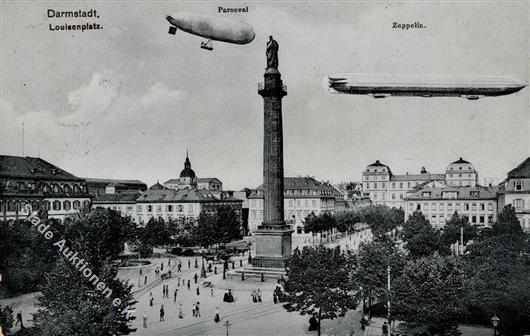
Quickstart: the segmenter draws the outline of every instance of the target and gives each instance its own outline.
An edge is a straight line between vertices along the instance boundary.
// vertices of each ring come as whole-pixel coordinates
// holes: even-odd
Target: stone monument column
[[[286,260],[290,257],[292,250],[291,236],[293,231],[284,221],[284,192],[283,153],[282,104],[282,98],[287,95],[286,88],[283,84],[278,67],[278,44],[271,36],[267,46],[267,68],[264,75],[264,82],[258,85],[258,92],[264,99],[264,138],[263,179],[264,213],[263,222],[254,233],[256,240],[256,255],[253,262],[253,267],[284,268]]]

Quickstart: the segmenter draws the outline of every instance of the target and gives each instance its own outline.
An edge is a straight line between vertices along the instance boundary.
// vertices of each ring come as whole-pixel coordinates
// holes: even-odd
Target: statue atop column
[[[272,36],[269,36],[269,40],[267,43],[266,55],[267,57],[267,69],[271,68],[276,69],[278,69],[278,53],[279,47],[278,43],[274,40]]]

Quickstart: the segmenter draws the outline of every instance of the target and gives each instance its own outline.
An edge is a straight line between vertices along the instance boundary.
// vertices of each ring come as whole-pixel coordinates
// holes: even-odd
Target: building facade
[[[423,166],[419,174],[394,175],[388,166],[378,161],[368,166],[363,173],[363,179],[362,184],[364,197],[369,197],[372,203],[376,205],[385,205],[391,207],[400,208],[404,209],[406,193],[414,188],[431,181],[445,181],[445,174],[430,174]]]
[[[499,185],[499,196],[498,203],[501,210],[507,205],[513,206],[522,227],[525,232],[530,232],[530,156],[518,166],[509,172],[506,179]]]
[[[497,213],[497,187],[484,187],[476,185],[472,187],[464,186],[424,187],[408,192],[406,197],[405,216],[406,221],[414,211],[420,210],[423,214],[435,228],[442,228],[455,212],[462,216],[466,216],[471,224],[482,226],[490,226],[496,221]]]
[[[147,185],[141,181],[137,180],[115,179],[88,178],[84,178],[88,189],[88,193],[93,196],[104,194],[132,193],[138,192],[142,192],[147,190]]]
[[[178,190],[167,188],[158,182],[143,193],[137,194],[129,194],[125,193],[100,195],[94,199],[93,203],[95,207],[109,208],[118,211],[123,215],[130,216],[137,224],[144,225],[151,219],[163,219],[164,221],[195,222],[203,210],[208,213],[215,213],[217,209],[223,206],[230,206],[241,220],[243,200],[234,197],[228,193],[222,193],[217,196],[206,190],[190,189],[180,189]]]
[[[303,228],[305,218],[311,213],[318,215],[325,212],[331,213],[335,213],[335,202],[336,198],[344,197],[333,186],[327,183],[318,181],[311,177],[284,177],[284,218],[287,224],[292,225],[294,230],[294,235],[304,233]],[[250,232],[254,231],[263,221],[263,187],[262,185],[257,188],[248,196],[249,212],[249,218],[248,220]]]
[[[26,204],[30,204],[33,209],[46,208],[49,217],[63,220],[67,216],[78,212],[81,207],[90,205],[90,198],[85,181],[40,158],[0,155],[0,216],[4,221],[21,219],[29,215],[26,209]]]

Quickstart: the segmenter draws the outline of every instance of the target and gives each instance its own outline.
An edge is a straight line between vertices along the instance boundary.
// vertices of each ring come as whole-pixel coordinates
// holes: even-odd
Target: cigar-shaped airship
[[[481,97],[506,95],[517,92],[526,86],[526,83],[519,80],[508,77],[459,77],[428,75],[385,75],[346,73],[344,74],[336,74],[325,77],[323,85],[330,93],[338,93],[360,95],[367,95],[377,98],[384,98],[390,96],[448,97],[461,97],[473,100],[478,99]]]
[[[246,44],[252,42],[255,36],[255,32],[251,26],[243,22],[229,19],[196,14],[183,12],[177,12],[173,14],[165,17],[171,25],[169,29],[169,34],[175,35],[178,29],[188,33],[206,38],[208,40],[201,43],[201,48],[208,50],[213,50],[212,41],[218,41],[236,44]]]

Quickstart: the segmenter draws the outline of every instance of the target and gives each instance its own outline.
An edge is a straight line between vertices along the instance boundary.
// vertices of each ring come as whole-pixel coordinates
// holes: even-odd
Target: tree
[[[152,246],[164,245],[170,242],[170,233],[167,228],[165,221],[161,218],[156,218],[152,217],[147,223],[143,229],[141,230],[140,239],[144,244]]]
[[[305,246],[302,251],[295,249],[291,258],[287,264],[287,280],[284,284],[284,307],[288,312],[296,311],[303,315],[309,314],[318,320],[318,336],[321,332],[320,325],[322,319],[333,319],[340,316],[344,316],[349,309],[353,309],[357,306],[358,300],[354,292],[357,288],[350,271],[354,265],[352,257],[341,252],[339,247],[331,249],[322,246],[314,247]]]
[[[410,216],[408,220],[403,226],[403,238],[410,256],[413,258],[418,258],[425,257],[437,252],[443,255],[448,255],[450,252],[449,247],[443,244],[440,232],[432,227],[428,220],[423,215],[420,211],[416,211]]]
[[[396,277],[400,275],[403,269],[405,262],[405,258],[392,240],[387,235],[366,243],[361,244],[356,260],[356,265],[354,273],[356,281],[363,288],[360,292],[360,296],[363,300],[363,304],[368,299],[369,312],[371,316],[371,307],[374,300],[381,302],[387,302],[387,267],[391,266],[392,277]]]
[[[470,292],[467,299],[469,312],[468,319],[473,323],[491,324],[490,318],[495,314],[502,319],[499,328],[502,333],[508,335],[518,335],[530,333],[530,326],[527,319],[530,314],[530,266],[527,257],[530,245],[517,219],[513,208],[507,206],[499,215],[491,230],[484,230],[468,248],[464,260],[466,264],[466,275],[470,280]]]
[[[134,330],[129,327],[125,308],[136,303],[132,297],[131,290],[132,285],[128,285],[117,279],[117,266],[109,261],[120,252],[127,235],[125,229],[119,226],[125,219],[119,216],[116,212],[103,209],[97,209],[90,211],[82,211],[78,217],[65,223],[65,235],[64,246],[53,244],[65,255],[67,246],[70,252],[69,257],[62,256],[57,260],[50,271],[45,274],[44,281],[40,288],[42,295],[38,295],[38,304],[41,308],[34,318],[34,325],[38,335],[50,336],[55,335],[125,335]],[[112,289],[112,296],[104,294],[101,288],[95,286],[93,278],[86,278],[71,261],[74,256],[79,259],[75,262],[86,265],[98,279],[107,288]],[[116,298],[121,299],[121,304],[115,306],[112,300]]]
[[[476,227],[470,224],[466,216],[459,216],[456,211],[451,218],[444,227],[442,235],[442,239],[445,245],[448,246],[458,241],[459,243],[461,236],[461,229],[463,229],[463,236],[464,244],[471,240],[475,239],[477,232]]]
[[[242,229],[240,220],[235,211],[232,207],[224,206],[218,208],[214,214],[203,211],[200,215],[196,225],[193,230],[193,235],[198,244],[204,247],[216,244],[225,244],[233,240],[240,239],[242,236]]]
[[[401,319],[413,325],[421,325],[429,327],[435,334],[444,335],[453,334],[458,323],[458,319],[465,311],[466,286],[461,265],[455,257],[445,257],[435,254],[407,262],[401,275],[392,285],[392,312],[397,319]]]
[[[361,221],[369,225],[371,229],[374,236],[382,236],[395,229],[403,224],[404,214],[403,210],[392,208],[392,209],[386,206],[380,205],[371,206],[360,209],[359,213]]]
[[[132,306],[135,302],[130,292],[131,287],[116,279],[117,268],[113,266],[105,266],[99,269],[94,269],[94,274],[98,274],[100,280],[113,290],[111,299],[105,296],[79,272],[62,260],[57,260],[54,268],[46,275],[44,283],[41,288],[41,294],[37,298],[37,305],[41,307],[34,317],[34,324],[35,334],[43,336],[68,335],[90,336],[101,335],[126,335],[135,330],[130,328],[125,309],[128,305]],[[124,303],[115,307],[112,302],[112,298],[119,298]]]
[[[0,326],[2,330],[8,334],[13,325],[13,309],[9,306],[4,306],[3,308],[0,304]]]

